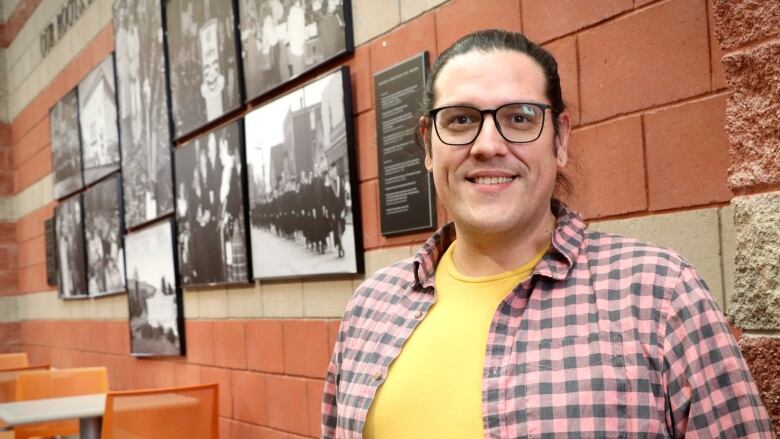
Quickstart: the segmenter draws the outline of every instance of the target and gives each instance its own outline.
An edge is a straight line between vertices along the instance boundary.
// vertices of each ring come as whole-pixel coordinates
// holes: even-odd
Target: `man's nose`
[[[495,119],[492,115],[486,114],[482,117],[484,117],[481,130],[474,141],[470,150],[470,155],[489,157],[506,154],[508,150],[507,145],[505,140],[499,131]]]

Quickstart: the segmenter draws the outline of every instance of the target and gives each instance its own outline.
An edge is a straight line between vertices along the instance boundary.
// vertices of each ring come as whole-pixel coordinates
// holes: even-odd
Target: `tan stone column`
[[[772,418],[775,431],[780,435],[780,2],[763,0],[713,0],[716,33],[723,54],[722,61],[730,93],[726,111],[726,127],[731,143],[731,167],[729,173],[729,185],[737,195],[732,201],[736,231],[735,284],[728,308],[729,320],[744,331],[739,343]]]

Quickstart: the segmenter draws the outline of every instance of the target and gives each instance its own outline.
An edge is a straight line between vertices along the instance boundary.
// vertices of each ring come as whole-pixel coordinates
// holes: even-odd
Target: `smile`
[[[487,185],[491,185],[507,183],[512,181],[517,177],[498,177],[492,176],[494,177],[476,177],[470,180],[477,184]]]

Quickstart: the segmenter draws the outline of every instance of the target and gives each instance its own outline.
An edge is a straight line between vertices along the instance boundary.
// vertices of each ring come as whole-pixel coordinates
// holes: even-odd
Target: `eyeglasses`
[[[549,105],[536,103],[509,103],[493,109],[486,109],[482,110],[468,106],[447,106],[434,109],[429,112],[429,116],[432,120],[437,134],[442,143],[453,146],[467,145],[475,141],[482,129],[485,114],[491,114],[498,131],[505,140],[512,143],[526,143],[535,141],[539,138],[544,126],[546,109],[553,108]]]

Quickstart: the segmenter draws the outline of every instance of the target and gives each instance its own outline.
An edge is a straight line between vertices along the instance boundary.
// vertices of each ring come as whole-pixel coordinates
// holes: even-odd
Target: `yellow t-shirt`
[[[368,413],[363,435],[367,439],[442,438],[484,438],[482,420],[482,377],[487,338],[491,322],[498,306],[516,285],[530,276],[534,268],[547,250],[546,248],[521,267],[511,271],[488,277],[467,277],[458,272],[451,257],[455,247],[454,241],[443,256],[436,269],[435,278],[437,297],[436,302],[403,347],[400,355],[390,366],[386,380],[379,389]]]

